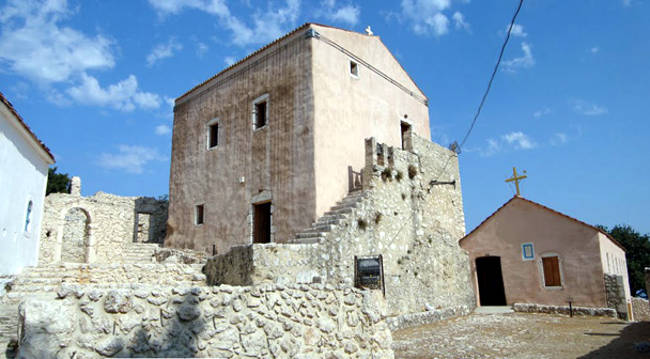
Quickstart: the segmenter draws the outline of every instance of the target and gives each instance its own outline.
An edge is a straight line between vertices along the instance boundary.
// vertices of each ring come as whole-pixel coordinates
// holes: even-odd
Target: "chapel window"
[[[544,277],[544,283],[545,287],[561,287],[561,279],[559,261],[559,256],[548,256],[542,258],[543,269]]]

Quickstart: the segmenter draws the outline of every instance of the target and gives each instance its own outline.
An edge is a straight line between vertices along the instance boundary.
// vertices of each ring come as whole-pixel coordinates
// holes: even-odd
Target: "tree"
[[[642,235],[638,232],[628,225],[616,225],[610,230],[603,226],[597,226],[604,230],[619,242],[626,249],[626,257],[630,288],[632,295],[639,289],[645,289],[645,280],[644,267],[650,267],[650,234]]]
[[[46,189],[46,195],[49,195],[51,193],[70,193],[70,187],[71,179],[67,173],[57,173],[57,167],[50,167],[48,170],[48,177]]]

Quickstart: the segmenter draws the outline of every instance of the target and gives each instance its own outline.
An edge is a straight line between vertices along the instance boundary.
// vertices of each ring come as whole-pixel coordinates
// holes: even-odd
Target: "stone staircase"
[[[302,231],[297,233],[295,238],[294,243],[317,243],[323,241],[329,232],[335,228],[346,218],[350,215],[361,201],[366,198],[364,191],[360,190],[356,190],[351,192],[328,211],[308,228]]]
[[[154,243],[128,243],[125,249],[124,255],[121,259],[121,263],[151,263],[155,261],[155,251],[161,248],[160,244]]]

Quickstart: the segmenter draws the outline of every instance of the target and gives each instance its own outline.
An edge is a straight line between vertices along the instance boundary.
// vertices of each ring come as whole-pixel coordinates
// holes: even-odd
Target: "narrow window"
[[[255,103],[255,129],[258,129],[265,126],[267,123],[267,102],[268,101],[265,100]]]
[[[545,287],[561,287],[561,281],[559,263],[559,258],[556,256],[551,256],[542,258],[544,277]]]
[[[359,67],[357,62],[350,60],[350,74],[355,77],[359,77],[358,76]]]
[[[203,224],[204,220],[204,206],[202,203],[201,205],[197,205],[195,208],[195,224],[198,225]]]
[[[411,129],[411,125],[406,122],[401,121],[400,127],[401,129],[401,135],[402,149],[406,151],[408,138],[409,137]]]
[[[209,148],[213,148],[217,146],[218,144],[218,132],[219,128],[218,123],[214,123],[209,125],[208,134],[208,138],[209,138],[208,142],[208,146]]]
[[[254,204],[253,207],[254,226],[253,231],[253,243],[271,243],[271,202],[265,202],[267,203]]]
[[[30,200],[28,203],[26,214],[25,224],[24,231],[27,232],[29,231],[29,225],[31,221],[31,215],[32,211],[33,201]]]

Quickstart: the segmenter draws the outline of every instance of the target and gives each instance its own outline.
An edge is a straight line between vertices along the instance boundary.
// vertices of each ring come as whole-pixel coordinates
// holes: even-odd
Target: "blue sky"
[[[371,26],[428,96],[433,141],[446,145],[463,137],[486,85],[517,1],[439,0],[368,1],[153,0],[113,1],[94,0],[0,1],[0,88],[37,134],[54,151],[60,171],[82,176],[84,195],[102,191],[124,195],[159,195],[168,193],[173,99],[242,57],[305,22],[314,21],[359,31]],[[526,0],[483,112],[461,155],[461,177],[468,232],[513,195],[514,188],[504,182],[515,165],[530,176],[521,184],[523,196],[593,224],[629,224],[644,233],[650,232],[649,207],[650,150],[648,112],[650,94],[650,0]]]

